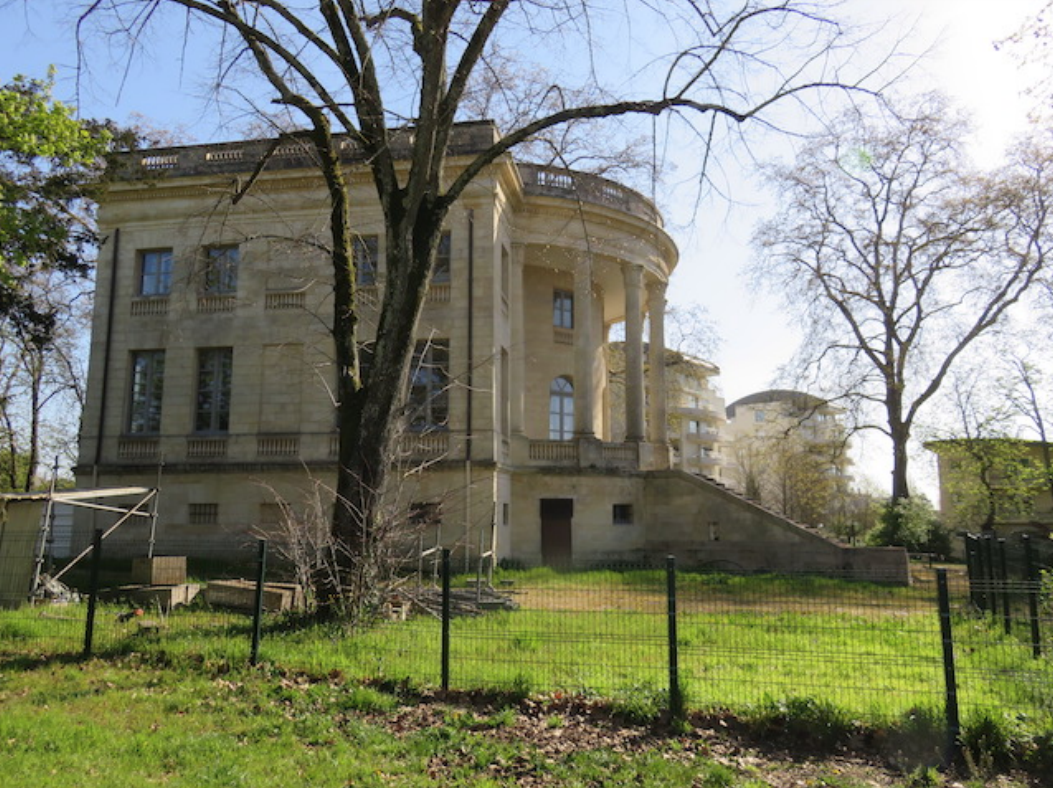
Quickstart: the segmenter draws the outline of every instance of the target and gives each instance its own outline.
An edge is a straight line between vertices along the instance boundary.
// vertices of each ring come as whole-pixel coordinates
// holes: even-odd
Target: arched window
[[[574,428],[574,409],[573,386],[570,380],[563,375],[554,379],[550,387],[549,432],[549,440],[569,441],[573,436]]]

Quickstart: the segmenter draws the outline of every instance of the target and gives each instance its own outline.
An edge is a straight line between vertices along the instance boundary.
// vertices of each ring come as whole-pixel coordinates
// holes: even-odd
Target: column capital
[[[641,264],[628,263],[622,265],[622,270],[624,281],[627,286],[642,287],[643,281],[644,268]]]

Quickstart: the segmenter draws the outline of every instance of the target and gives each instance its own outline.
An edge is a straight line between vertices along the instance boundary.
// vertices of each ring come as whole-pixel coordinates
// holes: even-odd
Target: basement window
[[[633,504],[621,503],[623,504],[613,504],[612,509],[612,522],[614,526],[623,525],[632,525],[634,521],[633,514]]]
[[[410,510],[409,517],[411,526],[416,530],[421,530],[425,528],[435,528],[441,525],[442,519],[440,502],[415,502],[410,505]]]
[[[218,515],[219,507],[218,503],[189,503],[188,520],[190,525],[205,525],[218,523]]]

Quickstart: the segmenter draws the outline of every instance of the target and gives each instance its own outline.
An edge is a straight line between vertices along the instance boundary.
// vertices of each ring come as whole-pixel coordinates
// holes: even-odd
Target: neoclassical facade
[[[451,210],[418,332],[418,342],[390,501],[391,517],[419,528],[421,545],[443,544],[467,560],[484,552],[529,563],[639,560],[711,539],[715,530],[753,540],[757,534],[838,560],[837,551],[670,466],[665,366],[645,366],[644,345],[662,349],[666,290],[678,253],[652,203],[633,191],[598,176],[516,162],[508,156],[486,169]],[[154,537],[158,551],[210,555],[239,548],[255,535],[275,530],[283,510],[307,507],[308,491],[329,485],[335,468],[336,441],[329,333],[332,272],[325,252],[327,204],[321,181],[306,151],[292,144],[278,147],[265,169],[245,188],[269,141],[155,149],[137,155],[100,205],[99,221],[107,242],[100,253],[88,387],[77,473],[80,486],[161,486]],[[351,144],[346,145],[365,355],[385,285],[383,221],[368,174]],[[452,173],[496,137],[492,123],[478,122],[457,127],[447,164]],[[612,415],[606,352],[609,329],[624,322],[624,396]],[[131,550],[151,537],[138,525],[121,529],[119,544]],[[84,540],[91,523],[81,522],[77,532]]]

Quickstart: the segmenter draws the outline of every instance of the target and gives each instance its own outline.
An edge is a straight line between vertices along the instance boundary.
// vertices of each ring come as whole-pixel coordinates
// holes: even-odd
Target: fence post
[[[946,569],[937,569],[938,601],[945,682],[945,715],[947,727],[947,736],[945,756],[945,762],[948,766],[955,760],[958,750],[960,726],[952,627],[949,594]]]
[[[977,537],[972,534],[964,534],[963,536],[967,574],[968,579],[970,603],[976,608],[980,608],[980,603],[978,587],[979,571],[978,563],[979,557],[978,552]]]
[[[442,586],[441,619],[441,687],[443,692],[447,692],[449,688],[450,666],[450,554],[449,548],[443,548],[441,560]]]
[[[676,582],[676,562],[674,556],[668,555],[666,562],[667,598],[667,622],[670,716],[674,721],[683,719],[684,713],[684,705],[679,680],[678,654],[677,611]]]
[[[96,528],[93,536],[92,555],[90,568],[89,597],[84,639],[83,656],[86,658],[92,656],[93,641],[99,582],[102,542],[102,529]]]
[[[997,542],[998,546],[999,562],[999,581],[1001,585],[1001,597],[1004,628],[1005,634],[1010,635],[1012,630],[1011,621],[1011,600],[1006,551],[1006,542],[1005,538],[999,538]]]
[[[252,641],[250,655],[250,665],[255,666],[258,662],[264,607],[264,590],[266,570],[267,544],[266,539],[258,539],[258,554]]]
[[[1034,659],[1040,658],[1042,653],[1038,606],[1040,586],[1040,581],[1034,557],[1033,546],[1029,535],[1025,534],[1021,537],[1024,545],[1025,565],[1025,577],[1027,589],[1031,642]]]
[[[997,607],[997,601],[994,589],[994,574],[993,562],[992,535],[988,533],[983,535],[981,540],[982,576],[983,581],[982,586],[983,601],[982,610],[995,614]]]

